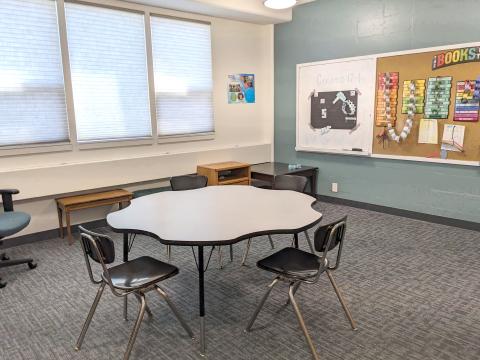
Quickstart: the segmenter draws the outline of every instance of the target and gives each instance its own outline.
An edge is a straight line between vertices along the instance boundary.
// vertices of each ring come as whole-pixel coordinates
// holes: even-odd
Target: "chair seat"
[[[167,191],[171,191],[171,187],[166,187],[153,188],[138,190],[133,192],[133,198],[137,198],[161,192]]]
[[[319,270],[319,266],[320,258],[313,254],[297,249],[298,248],[287,247],[257,262],[257,266],[260,268],[271,272],[289,277],[307,279],[316,276]]]
[[[127,262],[109,268],[110,276],[114,287],[123,290],[131,290],[144,287],[159,282],[175,275],[179,272],[178,268],[174,266],[147,256],[143,256]],[[105,281],[105,274],[102,275]]]
[[[22,230],[29,224],[30,220],[30,215],[23,212],[14,211],[12,212],[5,212],[0,214],[0,238],[12,235]]]
[[[269,189],[273,188],[272,187],[272,185],[270,182],[262,180],[256,179],[251,179],[251,185],[258,188]]]

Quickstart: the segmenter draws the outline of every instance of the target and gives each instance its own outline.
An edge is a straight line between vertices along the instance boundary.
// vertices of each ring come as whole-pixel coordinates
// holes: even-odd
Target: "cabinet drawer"
[[[219,185],[227,186],[225,185],[249,185],[249,181],[247,180],[238,180],[240,181],[234,182],[230,181],[230,182],[222,184],[221,182]]]
[[[231,185],[249,185],[249,181],[247,180],[243,180],[245,181],[240,181],[236,183],[235,183]]]

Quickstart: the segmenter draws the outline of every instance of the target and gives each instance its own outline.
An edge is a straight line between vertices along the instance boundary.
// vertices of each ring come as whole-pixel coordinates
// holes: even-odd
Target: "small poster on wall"
[[[228,75],[228,104],[251,103],[255,103],[255,74],[235,74],[233,75]]]

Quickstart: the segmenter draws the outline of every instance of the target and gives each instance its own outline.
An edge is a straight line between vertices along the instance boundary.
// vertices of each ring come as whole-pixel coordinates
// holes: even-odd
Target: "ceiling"
[[[147,5],[156,6],[164,8],[224,18],[260,24],[273,24],[291,21],[292,17],[292,9],[280,10],[275,10],[267,8],[263,5],[263,0],[128,0],[128,1]],[[305,3],[315,1],[313,0],[299,0],[297,6]]]

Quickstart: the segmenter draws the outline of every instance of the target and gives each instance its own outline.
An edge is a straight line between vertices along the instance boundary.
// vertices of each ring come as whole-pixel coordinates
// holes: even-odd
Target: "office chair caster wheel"
[[[6,261],[11,259],[6,255],[6,254],[2,254],[0,258],[1,261]]]
[[[28,262],[28,267],[31,269],[35,269],[37,266],[38,265],[34,262]]]
[[[0,288],[4,288],[7,284],[3,282],[0,281]]]

